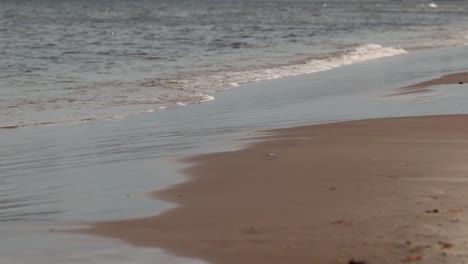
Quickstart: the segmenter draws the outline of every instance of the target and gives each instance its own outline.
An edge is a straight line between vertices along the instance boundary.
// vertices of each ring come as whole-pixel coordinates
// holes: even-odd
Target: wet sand
[[[468,115],[463,115],[394,118],[354,121],[299,127],[270,131],[257,142],[242,150],[198,156],[185,160],[191,164],[187,171],[188,181],[155,194],[157,198],[176,203],[177,207],[154,217],[138,219],[95,223],[83,233],[118,239],[137,246],[162,248],[173,254],[201,259],[218,264],[251,263],[391,263],[412,262],[433,263],[462,263],[466,257],[468,239],[466,206],[468,182]]]
[[[468,83],[468,72],[461,72],[459,73],[449,74],[444,76],[426,81],[421,82],[405,87],[399,88],[397,93],[391,95],[401,95],[419,93],[426,93],[432,91],[431,86],[442,85],[458,85]]]

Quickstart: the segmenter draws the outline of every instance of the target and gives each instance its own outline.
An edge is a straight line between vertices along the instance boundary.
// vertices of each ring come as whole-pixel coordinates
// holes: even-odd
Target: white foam
[[[210,75],[196,76],[190,79],[174,80],[163,80],[153,81],[152,85],[160,85],[166,88],[179,91],[196,91],[197,95],[188,95],[182,94],[178,95],[176,99],[169,97],[165,98],[168,103],[177,106],[182,106],[192,103],[202,103],[214,100],[214,97],[209,95],[202,95],[207,93],[229,89],[236,87],[243,83],[269,80],[305,74],[309,74],[332,69],[343,66],[381,58],[399,55],[407,53],[407,51],[400,48],[386,47],[376,44],[366,44],[355,48],[335,53],[322,58],[316,58],[305,60],[301,63],[275,67],[257,69],[246,71],[242,71],[222,72]]]
[[[407,53],[407,51],[401,48],[385,47],[375,44],[366,44],[344,52],[333,54],[327,57],[318,59],[309,59],[302,63],[283,66],[252,70],[248,71],[226,72],[208,76],[202,76],[189,80],[183,80],[175,82],[171,80],[171,83],[177,83],[178,85],[185,84],[198,87],[206,87],[210,89],[219,90],[227,89],[237,86],[242,83],[267,80],[276,79],[285,77],[318,72],[332,69],[343,66],[362,62],[381,58],[394,56]],[[178,87],[182,89],[187,87]]]
[[[399,55],[407,53],[407,51],[400,48],[386,47],[376,44],[366,44],[344,52],[336,53],[324,58],[305,60],[303,63],[267,68],[246,71],[224,72],[206,76],[200,76],[184,80],[164,80],[159,83],[169,88],[181,90],[193,90],[193,86],[199,88],[199,92],[205,92],[213,90],[217,91],[227,89],[238,86],[242,83],[276,79],[285,77],[318,72],[332,69],[343,66],[381,58]]]
[[[437,8],[438,7],[437,4],[433,3],[428,4],[428,6],[432,8]]]
[[[208,95],[203,95],[202,97],[201,95],[201,100],[197,102],[199,103],[202,103],[211,101],[215,100],[215,97]]]
[[[110,117],[109,117],[105,120],[112,120],[119,119],[123,119],[127,116],[123,115],[118,115]]]

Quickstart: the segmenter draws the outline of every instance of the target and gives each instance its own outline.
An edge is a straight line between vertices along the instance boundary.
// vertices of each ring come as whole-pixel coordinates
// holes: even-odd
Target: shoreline
[[[467,243],[454,237],[468,217],[463,213],[463,190],[468,182],[464,176],[463,156],[468,142],[468,116],[462,115],[390,118],[340,122],[273,130],[271,134],[241,150],[197,156],[184,160],[193,164],[184,171],[190,176],[187,181],[157,193],[157,198],[176,203],[177,207],[153,217],[129,220],[95,223],[82,233],[118,239],[135,246],[162,248],[175,255],[201,259],[213,263],[348,263],[351,259],[377,263],[411,262],[423,260],[427,263],[453,263],[460,255]]]
[[[411,94],[424,93],[428,93],[434,91],[431,87],[433,86],[444,85],[448,86],[451,85],[462,85],[468,82],[468,72],[460,72],[456,73],[444,75],[438,78],[432,79],[427,81],[423,81],[415,84],[399,88],[397,92],[390,95],[390,96],[394,96]]]

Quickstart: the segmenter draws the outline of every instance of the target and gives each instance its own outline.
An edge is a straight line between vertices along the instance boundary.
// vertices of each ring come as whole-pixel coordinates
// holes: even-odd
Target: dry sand
[[[428,87],[439,85],[456,85],[468,83],[468,72],[462,72],[460,73],[456,73],[442,76],[442,77],[414,84],[409,86],[403,87],[398,89],[398,91],[390,96],[400,95],[431,92],[433,90]]]
[[[463,263],[467,260],[468,240],[468,115],[394,118],[333,123],[270,131],[267,136],[243,150],[199,156],[186,160],[192,164],[185,172],[190,176],[188,181],[157,193],[158,198],[177,203],[177,207],[157,216],[139,219],[96,223],[84,233],[119,239],[135,246],[156,247],[164,249],[173,254],[197,258],[220,264],[349,263],[399,263],[410,262],[433,263]]]

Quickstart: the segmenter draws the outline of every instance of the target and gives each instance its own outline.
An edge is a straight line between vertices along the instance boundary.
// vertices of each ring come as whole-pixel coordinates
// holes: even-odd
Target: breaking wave
[[[366,44],[318,57],[305,59],[298,63],[239,71],[228,71],[196,75],[189,78],[169,79],[152,79],[130,83],[125,82],[96,84],[92,89],[85,87],[79,95],[74,95],[73,101],[68,97],[45,101],[33,101],[21,102],[15,107],[35,107],[39,111],[54,113],[59,109],[73,108],[77,112],[76,116],[65,115],[57,116],[53,119],[27,122],[9,122],[0,124],[0,129],[9,129],[27,126],[37,126],[45,124],[62,123],[79,123],[100,120],[118,120],[134,115],[153,112],[157,110],[164,110],[175,107],[181,107],[192,104],[205,103],[215,99],[212,93],[236,87],[244,83],[275,79],[330,70],[339,67],[381,58],[399,55],[407,53],[406,49],[387,47],[376,44]]]
[[[352,49],[334,53],[320,58],[312,58],[304,60],[300,63],[267,68],[244,71],[224,72],[206,76],[198,76],[186,79],[151,81],[153,86],[161,86],[169,89],[176,90],[204,92],[208,93],[232,88],[244,83],[275,79],[305,74],[309,74],[333,69],[339,67],[381,58],[389,57],[408,53],[405,49],[400,48],[386,47],[376,44],[367,44],[356,47]]]

